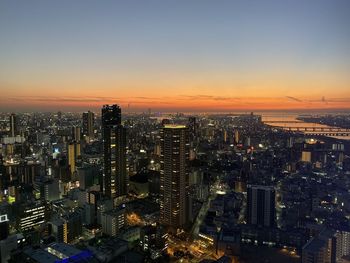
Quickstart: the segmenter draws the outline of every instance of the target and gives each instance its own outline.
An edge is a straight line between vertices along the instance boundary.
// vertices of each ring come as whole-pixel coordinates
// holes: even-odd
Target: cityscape
[[[204,263],[350,263],[350,63],[350,3],[342,0],[276,1],[163,1],[8,1],[0,1],[0,218],[0,263],[140,263],[145,262]]]

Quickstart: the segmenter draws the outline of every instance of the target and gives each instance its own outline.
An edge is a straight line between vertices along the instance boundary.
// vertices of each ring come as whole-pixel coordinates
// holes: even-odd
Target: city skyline
[[[350,80],[348,75],[350,36],[348,28],[350,5],[348,1],[308,1],[302,2],[269,0],[261,2],[255,1],[251,4],[244,1],[221,1],[215,4],[210,1],[165,2],[161,1],[135,1],[129,2],[107,1],[102,4],[91,1],[62,1],[58,3],[39,1],[29,3],[6,1],[0,3],[0,31],[2,35],[0,46],[0,111],[41,111],[61,110],[80,111],[88,109],[98,110],[101,105],[117,103],[127,111],[138,112],[151,108],[157,111],[203,111],[349,109],[350,95],[349,88]]]
[[[0,263],[107,263],[122,262],[145,263],[167,262],[180,263],[350,263],[350,0],[344,0],[146,0],[74,0],[46,1],[0,0]]]

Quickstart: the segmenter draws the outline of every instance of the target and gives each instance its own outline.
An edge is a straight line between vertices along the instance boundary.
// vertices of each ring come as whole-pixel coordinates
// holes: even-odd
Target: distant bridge
[[[321,136],[350,136],[350,130],[349,128],[329,127],[307,127],[303,126],[293,127],[283,126],[279,126],[269,125],[274,128],[281,129],[292,132],[302,132],[308,135]]]
[[[321,133],[317,132],[307,132],[304,134],[308,135],[317,136],[322,136],[339,137],[345,137],[350,136],[350,133],[332,132],[334,133],[328,132]]]
[[[285,124],[284,123],[288,124],[295,123],[303,123],[305,122],[294,120],[290,121],[282,120],[278,121],[278,120],[267,121],[269,120],[263,120],[264,123],[268,125],[271,123],[281,123]]]

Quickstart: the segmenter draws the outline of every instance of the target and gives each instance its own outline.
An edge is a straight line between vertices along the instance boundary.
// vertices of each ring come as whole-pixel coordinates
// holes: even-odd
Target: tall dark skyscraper
[[[128,179],[126,157],[126,130],[121,123],[121,108],[117,105],[104,105],[102,109],[102,131],[103,139],[104,161],[104,170],[102,180],[102,190],[105,195],[111,198],[119,197],[127,194],[127,189]]]
[[[271,227],[275,225],[275,190],[272,186],[251,185],[247,185],[247,220],[248,224],[258,225],[260,226]]]
[[[90,138],[93,138],[94,134],[94,113],[90,111],[83,113],[83,135],[84,135]]]
[[[2,189],[6,186],[8,182],[6,174],[6,169],[3,163],[3,157],[0,153],[0,189]]]
[[[162,128],[161,135],[161,163],[160,186],[160,210],[161,222],[166,225],[177,228],[180,228],[188,222],[189,213],[188,196],[188,188],[189,172],[188,168],[189,162],[189,140],[188,127],[181,125],[166,125]]]
[[[195,136],[197,131],[197,124],[196,117],[189,117],[188,121],[188,125],[190,132],[192,136]]]
[[[12,113],[10,116],[10,136],[13,137],[14,137],[19,134],[18,123],[18,119],[16,115],[17,114]]]

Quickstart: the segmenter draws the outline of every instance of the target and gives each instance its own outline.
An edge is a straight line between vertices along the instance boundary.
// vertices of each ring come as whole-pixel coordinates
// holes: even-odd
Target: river
[[[315,128],[338,128],[336,127],[331,126],[315,123],[310,123],[298,120],[297,121],[298,116],[304,115],[305,116],[306,114],[299,113],[277,112],[261,112],[263,113],[258,113],[256,114],[261,114],[263,122],[271,126],[274,126],[285,127],[287,130],[289,127],[294,128],[300,127]],[[330,137],[345,140],[350,140],[350,136],[327,136]],[[311,131],[300,131],[306,134],[311,133],[313,132]]]

